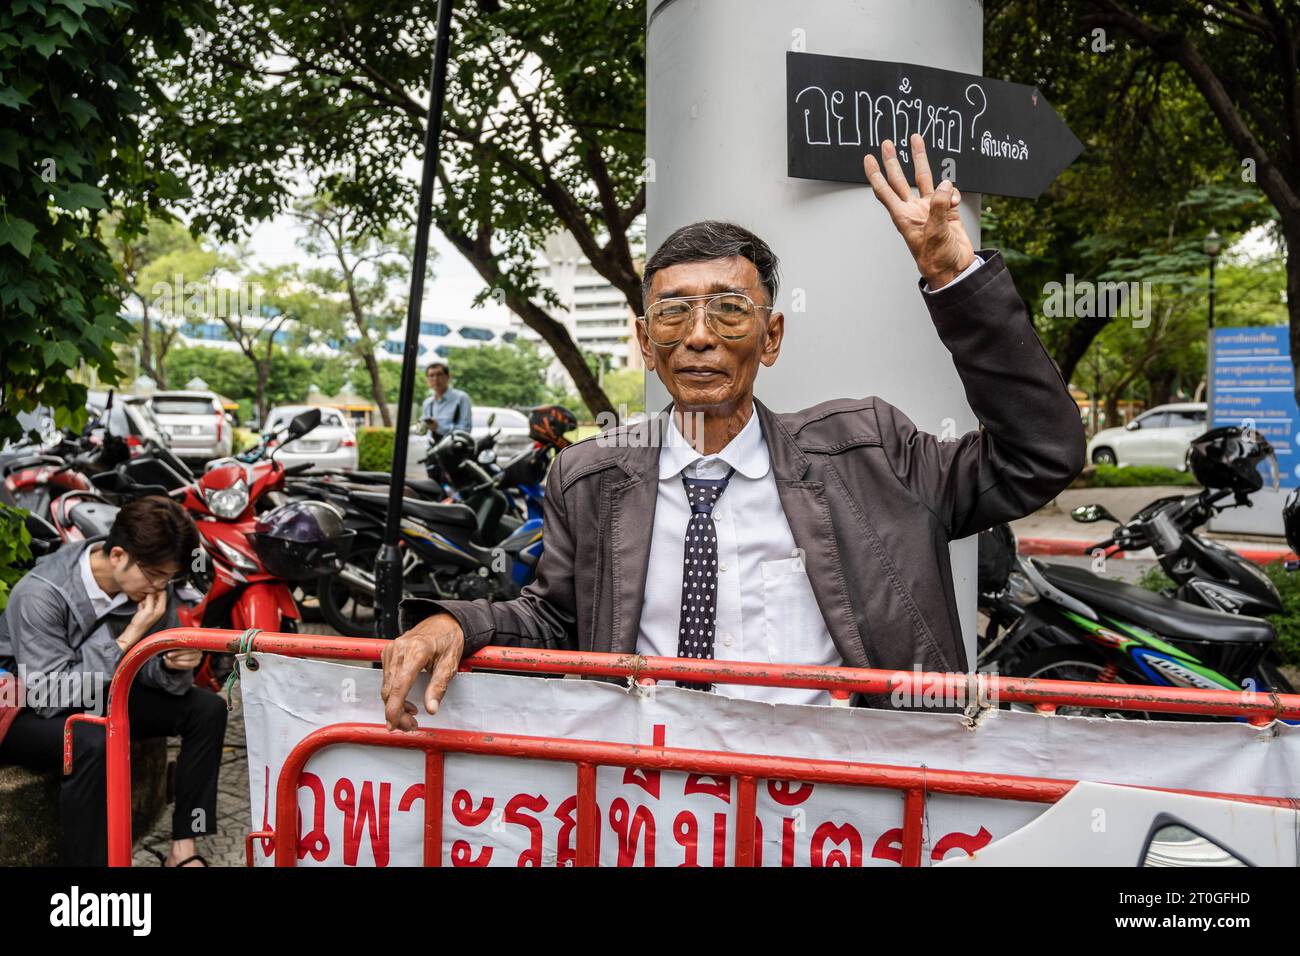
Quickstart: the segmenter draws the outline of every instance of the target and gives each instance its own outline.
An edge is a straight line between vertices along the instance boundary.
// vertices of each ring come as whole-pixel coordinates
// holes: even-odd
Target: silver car
[[[1191,441],[1206,431],[1206,403],[1178,403],[1158,406],[1142,414],[1125,425],[1101,430],[1088,443],[1088,459],[1095,464],[1122,465],[1152,465],[1185,470]]]
[[[219,397],[211,391],[162,391],[154,394],[147,402],[162,431],[169,436],[173,453],[184,459],[207,461],[232,455],[233,425],[227,414]]]
[[[321,413],[320,425],[301,438],[287,443],[274,451],[276,460],[286,465],[310,462],[320,469],[336,469],[355,470],[358,465],[358,450],[355,432],[345,417],[337,409],[321,406],[294,405],[276,407],[269,412],[264,433],[271,434],[287,426],[297,414],[318,407]]]

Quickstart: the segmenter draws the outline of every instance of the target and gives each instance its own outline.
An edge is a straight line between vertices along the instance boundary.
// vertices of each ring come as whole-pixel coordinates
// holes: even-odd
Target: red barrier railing
[[[904,794],[903,864],[919,866],[925,791],[1041,802],[1058,801],[1077,781],[614,743],[426,729],[405,733],[388,731],[383,725],[337,724],[318,729],[299,742],[284,765],[277,786],[277,829],[249,834],[246,845],[250,864],[254,839],[274,842],[277,865],[296,861],[296,841],[276,839],[282,826],[295,834],[297,778],[312,753],[326,745],[352,743],[426,751],[426,794],[441,794],[441,755],[450,752],[503,755],[574,763],[577,767],[579,836],[578,861],[594,865],[595,766],[604,765],[696,772],[739,777],[737,864],[755,860],[752,827],[755,783],[759,779],[804,780],[901,790]],[[842,701],[854,692],[921,699],[1024,703],[1046,710],[1074,706],[1177,714],[1243,718],[1261,726],[1275,719],[1300,719],[1300,695],[1186,689],[970,675],[695,660],[598,653],[487,647],[463,661],[460,668],[634,679],[644,684],[660,680],[823,689]],[[241,631],[177,627],[137,642],[125,655],[111,678],[106,716],[72,715],[65,726],[65,772],[71,772],[71,727],[78,720],[106,727],[108,846],[110,867],[131,865],[129,690],[137,672],[152,655],[175,648],[234,653],[241,649]],[[387,640],[259,632],[243,646],[245,650],[289,656],[372,662],[378,660]],[[441,859],[441,799],[426,799],[425,861],[433,866]],[[1171,789],[1176,792],[1300,809],[1300,799]]]

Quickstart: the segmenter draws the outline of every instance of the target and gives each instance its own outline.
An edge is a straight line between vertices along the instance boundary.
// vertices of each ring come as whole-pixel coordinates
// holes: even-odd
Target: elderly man
[[[975,253],[958,215],[959,194],[949,181],[935,186],[921,137],[913,136],[918,195],[908,188],[892,142],[882,144],[883,171],[871,155],[863,161],[875,195],[888,212],[917,264],[923,297],[983,428],[947,442],[918,430],[901,411],[879,398],[836,399],[793,413],[773,413],[752,395],[758,368],[776,363],[784,334],[784,316],[774,310],[778,260],[762,240],[736,225],[700,222],[674,232],[647,262],[644,274],[646,313],[637,326],[641,354],[672,395],[671,415],[576,444],[559,454],[546,485],[546,546],[535,581],[516,599],[504,602],[407,600],[402,609],[406,632],[385,650],[383,695],[389,727],[414,729],[416,707],[405,699],[420,670],[431,669],[424,705],[433,714],[462,656],[492,644],[799,664],[956,671],[968,668],[953,594],[948,542],[1031,512],[1067,486],[1083,465],[1084,437],[1076,405],[1037,337],[999,253]],[[809,690],[723,686],[717,692],[770,701],[821,704],[826,696]]]

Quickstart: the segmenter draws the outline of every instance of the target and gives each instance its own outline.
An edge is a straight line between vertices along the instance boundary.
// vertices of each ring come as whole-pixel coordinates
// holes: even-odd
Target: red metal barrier
[[[294,747],[277,783],[277,825],[295,833],[297,776],[315,749],[341,742],[424,750],[426,754],[426,794],[440,793],[443,752],[505,755],[574,763],[577,767],[579,832],[578,863],[594,865],[595,766],[604,765],[697,772],[739,777],[738,821],[753,820],[757,779],[806,780],[899,790],[904,792],[903,864],[919,866],[925,791],[1042,802],[1058,801],[1077,781],[611,743],[426,729],[408,733],[389,732],[383,725],[339,724],[318,729]],[[464,660],[460,668],[634,679],[645,684],[661,679],[822,689],[841,699],[854,692],[889,695],[899,692],[920,700],[927,693],[969,701],[984,700],[1030,704],[1042,709],[1069,706],[1240,718],[1262,725],[1279,718],[1300,719],[1300,696],[967,675],[731,662],[489,647]],[[71,726],[77,720],[102,724],[106,729],[108,843],[110,867],[131,865],[129,691],[136,674],[150,656],[176,647],[234,653],[240,650],[241,631],[177,627],[141,640],[124,656],[111,680],[106,717],[74,714],[65,726],[65,773],[71,766]],[[262,632],[252,638],[250,651],[331,660],[377,661],[387,641]],[[440,860],[442,801],[426,799],[425,861],[433,866]],[[277,865],[296,863],[296,846],[270,831],[249,834],[245,847],[251,864],[253,839],[274,841]],[[1300,800],[1181,790],[1172,791],[1299,809]],[[748,865],[756,856],[751,826],[737,830],[737,865]]]

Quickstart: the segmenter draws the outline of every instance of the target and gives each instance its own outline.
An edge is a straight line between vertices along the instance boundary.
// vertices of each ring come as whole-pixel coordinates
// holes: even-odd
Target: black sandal
[[[200,862],[204,868],[209,867],[209,864],[203,856],[199,854],[195,854],[175,864],[173,868],[178,868],[183,867],[196,860]],[[160,864],[166,868],[165,857],[160,860]]]

